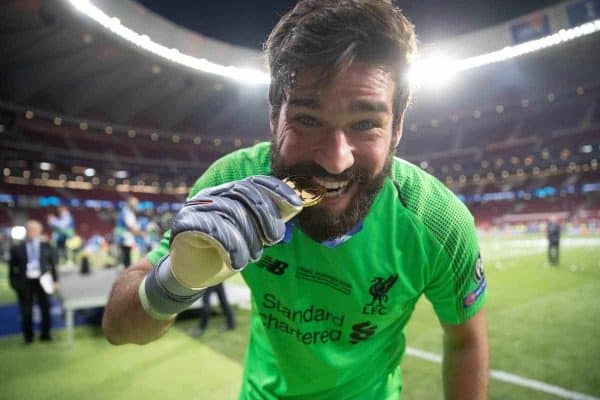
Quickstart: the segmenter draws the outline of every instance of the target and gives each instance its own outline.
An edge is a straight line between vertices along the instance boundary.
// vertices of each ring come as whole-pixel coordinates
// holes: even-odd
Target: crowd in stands
[[[598,232],[600,224],[600,180],[598,170],[600,150],[600,87],[589,86],[566,89],[528,100],[515,95],[501,105],[483,107],[479,110],[451,114],[437,119],[425,120],[422,113],[408,118],[397,154],[430,172],[451,188],[470,208],[481,231],[543,232],[549,215],[556,214],[569,232]],[[101,131],[39,119],[15,115],[15,123],[3,133],[3,180],[0,184],[0,227],[10,226],[29,217],[48,223],[43,198],[55,199],[67,205],[76,223],[75,230],[83,242],[98,235],[109,243],[115,243],[114,229],[119,211],[129,195],[136,195],[145,206],[141,211],[163,231],[170,212],[176,211],[196,179],[209,164],[221,155],[256,142],[260,137],[232,138],[200,138],[191,134],[152,135],[128,132]]]

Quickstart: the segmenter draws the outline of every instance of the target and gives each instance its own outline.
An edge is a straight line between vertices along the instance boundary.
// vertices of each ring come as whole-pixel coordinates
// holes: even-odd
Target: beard
[[[350,180],[349,185],[357,184],[358,189],[343,212],[335,213],[318,204],[314,206],[304,208],[296,218],[300,229],[315,241],[321,242],[338,238],[354,229],[366,216],[375,198],[383,186],[386,178],[390,176],[393,156],[395,148],[391,147],[383,167],[379,173],[373,174],[364,168],[354,166],[336,175],[331,174],[317,164],[312,162],[285,167],[279,155],[277,143],[273,142],[271,149],[271,162],[273,175],[280,179],[288,177],[327,178],[343,181]]]

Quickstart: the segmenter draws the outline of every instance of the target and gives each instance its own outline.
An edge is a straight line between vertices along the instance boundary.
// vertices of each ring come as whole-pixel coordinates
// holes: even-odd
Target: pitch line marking
[[[539,381],[522,377],[517,375],[508,373],[503,371],[491,370],[489,375],[493,378],[500,381],[516,385],[551,394],[563,398],[571,400],[600,400],[600,398],[569,390]],[[250,309],[249,298],[249,288],[231,284],[225,285],[228,296],[231,294],[238,300],[238,305],[246,309]],[[442,356],[424,351],[416,348],[406,347],[406,354],[432,362],[437,363],[442,363]],[[240,299],[244,299],[246,301],[239,301]]]
[[[553,385],[548,384],[543,382],[523,377],[502,371],[496,370],[491,370],[490,375],[493,379],[516,385],[551,394],[562,398],[574,400],[600,400],[600,398],[569,390]],[[422,350],[410,347],[407,347],[406,354],[432,362],[438,363],[442,363],[442,357],[437,354],[426,352]]]

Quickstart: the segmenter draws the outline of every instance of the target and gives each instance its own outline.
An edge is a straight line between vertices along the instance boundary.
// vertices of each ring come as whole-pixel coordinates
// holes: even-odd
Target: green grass
[[[561,264],[557,269],[547,265],[544,245],[536,238],[482,239],[482,251],[489,287],[487,308],[492,368],[590,395],[600,397],[600,247],[596,241],[583,246],[563,241]],[[77,328],[75,345],[69,349],[63,342],[64,332],[55,332],[58,340],[48,345],[35,343],[30,347],[23,347],[19,336],[0,339],[0,399],[166,399],[179,398],[202,399],[235,399],[240,383],[250,313],[243,310],[237,310],[238,330],[220,333],[219,328],[224,325],[222,317],[213,318],[204,337],[196,340],[185,333],[195,320],[180,321],[164,338],[146,346],[111,346],[103,338],[98,328],[88,327]],[[404,385],[402,400],[442,399],[440,365],[408,356],[403,360]],[[438,354],[441,350],[441,331],[429,304],[421,300],[407,329],[408,346]],[[490,399],[527,400],[558,399],[554,396],[491,379],[490,384]]]
[[[6,263],[0,262],[0,305],[10,303],[14,303],[17,301],[15,292],[12,289],[9,284],[8,273],[8,267]]]
[[[71,349],[66,346],[63,333],[55,334],[57,340],[49,344],[36,342],[30,346],[22,346],[20,336],[1,340],[0,399],[84,399],[88,400],[121,399],[232,399],[236,396],[242,372],[241,360],[247,343],[246,335],[243,330],[220,332],[217,327],[222,323],[222,318],[214,318],[209,329],[201,339],[195,339],[186,334],[186,329],[196,324],[196,319],[179,322],[164,338],[146,346],[112,346],[105,341],[99,328],[76,328],[75,344]],[[248,327],[249,312],[243,311],[237,315],[242,327]]]

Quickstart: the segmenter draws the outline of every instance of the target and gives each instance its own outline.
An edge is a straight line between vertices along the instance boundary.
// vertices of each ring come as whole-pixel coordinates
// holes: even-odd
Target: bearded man
[[[252,327],[239,399],[398,399],[402,386],[399,366],[406,347],[404,331],[416,303],[423,294],[431,303],[444,331],[444,388],[448,399],[484,399],[487,391],[488,348],[485,318],[482,310],[487,291],[472,216],[447,188],[419,168],[394,156],[410,94],[405,76],[416,45],[413,27],[390,0],[303,0],[277,23],[265,45],[271,76],[269,95],[272,141],[226,155],[211,166],[196,183],[161,245],[135,266],[124,272],[114,285],[104,317],[104,331],[110,343],[148,343],[165,333],[177,315],[200,297],[204,289],[240,271],[252,293]]]

